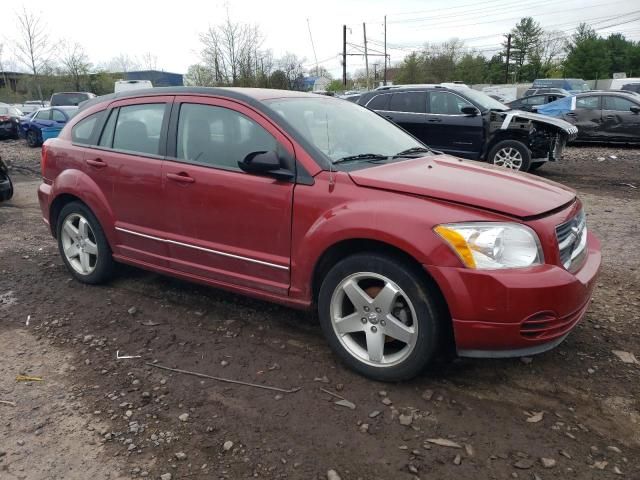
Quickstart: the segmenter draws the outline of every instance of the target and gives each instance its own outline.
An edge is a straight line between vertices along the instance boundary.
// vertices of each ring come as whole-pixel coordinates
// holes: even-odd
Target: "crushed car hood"
[[[504,112],[498,112],[503,119],[502,129],[507,129],[511,123],[513,119],[520,120],[528,120],[553,126],[568,136],[570,140],[574,139],[578,132],[578,128],[562,119],[536,113],[517,110],[511,110]]]
[[[424,157],[350,172],[350,176],[357,185],[361,186],[424,196],[485,209],[521,218],[525,218],[543,214],[573,202],[575,198],[575,192],[559,184],[526,174],[516,173],[503,168],[480,164],[474,161],[463,160],[446,155],[432,155]]]

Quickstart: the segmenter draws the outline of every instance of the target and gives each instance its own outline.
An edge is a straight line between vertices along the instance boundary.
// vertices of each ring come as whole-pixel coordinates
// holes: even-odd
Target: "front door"
[[[483,120],[480,114],[473,116],[462,113],[461,108],[466,107],[474,107],[471,103],[460,96],[450,92],[437,90],[428,91],[427,116],[427,143],[435,148],[450,154],[467,158],[477,159],[481,154],[484,142],[484,135]]]
[[[619,96],[608,95],[603,96],[602,127],[604,133],[609,140],[637,142],[640,141],[640,114],[630,111],[632,107],[640,108],[640,103],[635,103],[629,99]]]
[[[578,129],[578,133],[577,140],[588,140],[592,141],[602,139],[603,133],[601,128],[602,120],[601,99],[601,95],[589,95],[575,98],[576,103],[576,107],[574,111],[569,111],[563,115],[563,119],[575,125]]]
[[[295,159],[293,146],[275,126],[253,110],[232,101],[207,97],[188,97],[177,97],[172,115],[168,156],[163,168],[164,196],[167,200],[166,215],[171,227],[168,237],[172,268],[204,279],[286,295],[289,285],[291,219],[294,183],[246,173],[240,170],[237,163],[253,152],[278,151],[283,158]]]

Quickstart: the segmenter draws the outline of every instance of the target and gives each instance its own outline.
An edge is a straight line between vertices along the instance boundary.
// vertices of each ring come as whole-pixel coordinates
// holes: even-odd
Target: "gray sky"
[[[121,53],[139,57],[148,50],[158,57],[158,68],[172,72],[185,73],[189,65],[198,62],[199,33],[224,19],[226,7],[234,21],[259,25],[265,39],[263,48],[271,48],[277,57],[288,51],[306,58],[306,66],[313,67],[314,59],[307,23],[308,19],[316,49],[318,61],[336,77],[341,76],[342,24],[349,26],[347,42],[362,45],[362,22],[366,22],[370,50],[382,50],[383,32],[383,16],[387,15],[387,40],[392,63],[399,61],[411,50],[427,42],[441,42],[456,36],[464,41],[467,48],[477,50],[488,56],[500,49],[501,35],[510,30],[520,17],[530,15],[540,22],[544,28],[570,34],[580,21],[592,23],[603,34],[619,32],[634,40],[640,40],[640,3],[636,0],[492,0],[324,0],[320,2],[306,2],[298,0],[256,0],[152,2],[138,0],[93,2],[70,0],[60,1],[14,0],[2,6],[3,18],[0,40],[5,43],[4,62],[11,58],[13,49],[10,42],[17,36],[16,23],[11,16],[25,5],[30,10],[40,14],[49,27],[52,38],[81,42],[94,64],[104,63]],[[349,72],[364,67],[364,57],[349,57],[347,63]],[[351,53],[358,51],[355,47],[347,47]]]

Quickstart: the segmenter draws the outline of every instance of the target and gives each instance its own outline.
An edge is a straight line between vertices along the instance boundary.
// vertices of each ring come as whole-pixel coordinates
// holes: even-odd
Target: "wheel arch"
[[[317,260],[312,273],[311,283],[313,304],[317,305],[320,288],[323,280],[332,267],[344,258],[357,253],[376,253],[385,255],[401,261],[411,268],[424,283],[428,291],[433,293],[433,299],[442,318],[446,320],[443,326],[443,349],[451,352],[455,352],[455,341],[453,333],[453,326],[449,309],[446,299],[439,285],[424,267],[411,255],[401,248],[386,242],[364,238],[352,238],[339,241],[328,247]]]
[[[529,131],[507,130],[500,130],[495,133],[485,147],[483,158],[485,161],[489,161],[489,154],[496,144],[502,141],[517,141],[521,143],[530,151],[531,151],[529,144]]]

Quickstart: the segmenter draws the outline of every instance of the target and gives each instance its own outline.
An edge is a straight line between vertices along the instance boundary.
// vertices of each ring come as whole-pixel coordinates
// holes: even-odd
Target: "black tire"
[[[537,170],[546,164],[548,162],[534,162],[530,164],[529,172],[533,172]]]
[[[444,319],[418,268],[410,263],[380,253],[360,253],[345,258],[332,267],[323,280],[318,297],[319,320],[324,334],[331,348],[347,366],[359,373],[374,380],[385,381],[399,381],[409,379],[419,374],[431,360],[439,345]],[[340,284],[349,277],[360,272],[369,272],[384,276],[398,286],[409,299],[415,312],[418,326],[413,349],[398,363],[390,366],[372,365],[352,354],[342,342],[343,336],[336,333],[331,317],[331,303],[335,292],[339,292]],[[385,356],[389,338],[382,333],[384,339],[382,350]],[[382,329],[383,322],[379,322],[378,328]],[[368,323],[363,328],[373,328]]]
[[[531,164],[531,152],[525,144],[516,140],[503,140],[494,145],[487,156],[487,161],[492,164],[496,165],[497,158],[496,157],[499,152],[504,149],[509,149],[509,148],[517,150],[520,155],[522,160],[520,168],[514,170],[525,172],[529,171]]]
[[[115,263],[112,257],[112,252],[100,223],[90,209],[85,204],[75,201],[67,204],[63,207],[58,217],[56,228],[59,252],[67,268],[76,280],[82,283],[89,284],[98,284],[103,283],[111,277],[114,271]],[[89,274],[83,274],[77,271],[71,264],[64,251],[62,230],[66,219],[74,215],[79,215],[86,219],[97,247],[97,253],[93,269]]]
[[[34,148],[40,146],[42,143],[41,136],[34,130],[29,130],[26,135],[26,140],[29,147]]]

